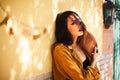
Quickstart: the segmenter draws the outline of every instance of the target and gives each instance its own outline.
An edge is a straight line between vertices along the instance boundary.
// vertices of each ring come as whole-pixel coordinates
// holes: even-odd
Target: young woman
[[[96,63],[96,59],[98,54],[97,45],[96,41],[92,35],[87,31],[85,26],[78,14],[72,11],[64,11],[66,12],[59,13],[57,16],[55,26],[56,26],[55,33],[56,41],[53,45],[52,49],[53,61],[53,76],[54,80],[99,80],[100,78],[100,73],[97,67]]]

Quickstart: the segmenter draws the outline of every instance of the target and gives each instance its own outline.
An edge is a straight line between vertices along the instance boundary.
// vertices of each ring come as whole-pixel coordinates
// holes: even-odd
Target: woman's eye
[[[77,24],[77,22],[75,21],[73,21],[72,24],[73,25]]]
[[[76,22],[72,22],[72,25],[76,24],[74,23]]]

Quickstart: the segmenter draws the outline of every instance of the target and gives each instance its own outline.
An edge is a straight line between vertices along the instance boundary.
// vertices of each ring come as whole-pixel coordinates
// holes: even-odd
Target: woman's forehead
[[[72,14],[67,18],[70,18],[72,20],[79,20],[77,21],[82,22],[81,18],[77,15],[76,14]]]
[[[76,20],[76,18],[72,15],[71,15],[67,18],[71,20]]]

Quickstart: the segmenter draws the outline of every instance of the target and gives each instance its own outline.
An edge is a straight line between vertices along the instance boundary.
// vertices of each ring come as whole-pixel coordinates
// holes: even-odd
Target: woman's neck
[[[73,44],[72,45],[73,47],[77,47],[77,37],[74,37],[73,40]]]
[[[80,48],[77,43],[77,39],[78,38],[74,39],[72,46],[75,51],[83,63],[85,61],[86,57],[82,50]]]

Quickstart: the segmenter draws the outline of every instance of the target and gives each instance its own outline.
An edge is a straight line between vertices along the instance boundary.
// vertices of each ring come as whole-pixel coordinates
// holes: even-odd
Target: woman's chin
[[[83,31],[80,31],[79,34],[79,36],[82,36],[83,35]]]

